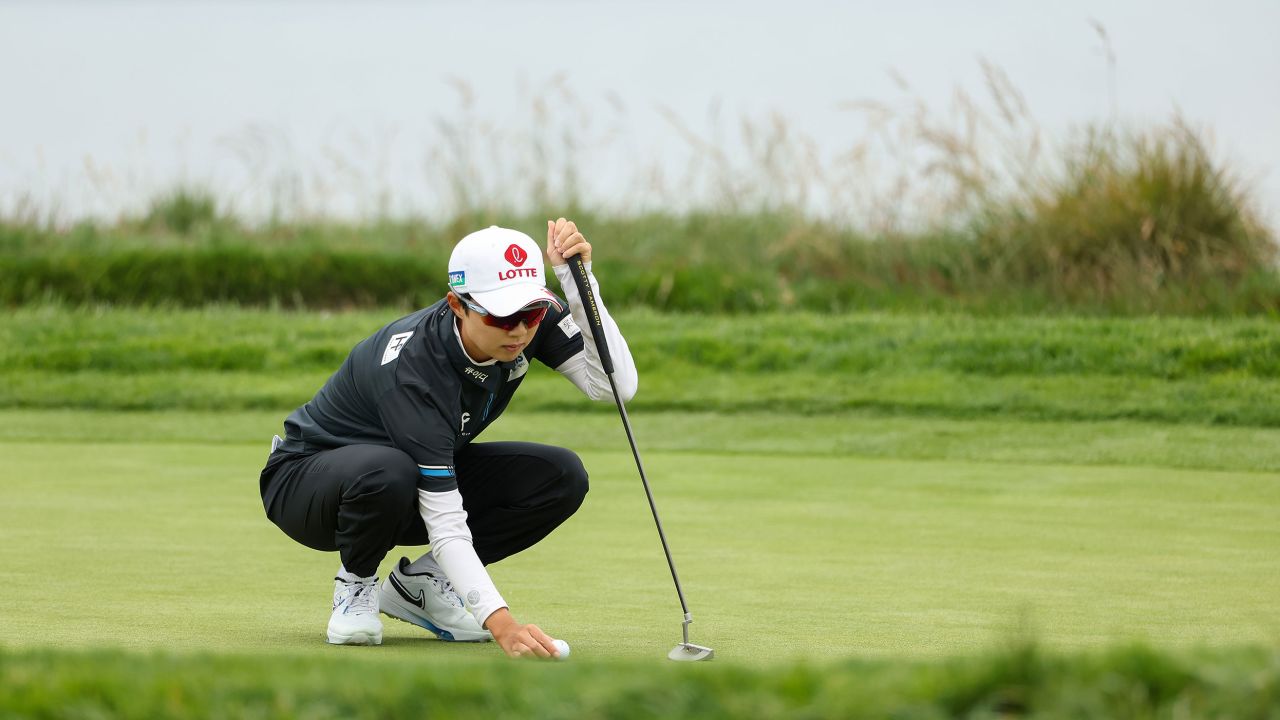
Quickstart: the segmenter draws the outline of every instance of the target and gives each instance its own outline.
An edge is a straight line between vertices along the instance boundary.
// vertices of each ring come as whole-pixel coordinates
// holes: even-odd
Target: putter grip
[[[585,309],[603,369],[609,375],[613,374],[614,368],[608,348],[602,321],[595,297],[590,286],[588,272],[580,256],[576,255],[570,259],[571,271]]]

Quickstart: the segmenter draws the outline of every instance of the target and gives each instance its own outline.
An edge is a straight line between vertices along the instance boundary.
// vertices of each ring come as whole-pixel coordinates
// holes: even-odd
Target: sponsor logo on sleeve
[[[391,337],[384,351],[382,358],[381,365],[385,365],[398,358],[403,348],[414,333],[414,330],[396,334]]]
[[[580,333],[580,330],[574,321],[571,315],[567,315],[557,324],[567,337],[571,338]]]

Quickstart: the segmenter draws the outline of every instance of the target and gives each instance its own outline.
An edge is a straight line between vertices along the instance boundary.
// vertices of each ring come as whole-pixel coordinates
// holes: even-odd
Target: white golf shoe
[[[335,578],[333,609],[327,630],[327,641],[331,644],[372,645],[381,645],[383,637],[382,623],[378,614],[377,583],[376,579],[368,582],[348,582]]]
[[[454,642],[484,642],[492,640],[492,635],[479,624],[471,613],[465,609],[464,603],[442,572],[407,573],[408,558],[401,558],[397,567],[382,584],[379,593],[379,605],[382,613],[428,630],[442,640]]]

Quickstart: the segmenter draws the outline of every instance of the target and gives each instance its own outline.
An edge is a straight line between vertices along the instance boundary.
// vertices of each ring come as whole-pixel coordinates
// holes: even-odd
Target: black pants
[[[375,575],[380,562],[395,545],[425,545],[430,541],[418,510],[418,465],[402,450],[378,445],[354,445],[305,456],[272,455],[262,473],[261,486],[264,506],[269,519],[297,542],[320,551],[339,551],[344,568],[359,576]],[[491,564],[534,545],[573,514],[580,507],[588,488],[587,474],[578,456],[565,448],[522,442],[472,443],[455,455],[455,470],[476,552],[483,563]]]

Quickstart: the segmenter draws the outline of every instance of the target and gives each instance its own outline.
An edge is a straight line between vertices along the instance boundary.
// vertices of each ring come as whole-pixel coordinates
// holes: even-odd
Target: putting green
[[[655,451],[644,456],[695,617],[694,641],[715,647],[720,658],[749,662],[852,656],[924,657],[965,653],[1028,632],[1054,648],[1096,647],[1135,638],[1166,646],[1280,642],[1280,523],[1280,474],[1126,467],[764,454]],[[162,648],[173,650],[340,652],[454,661],[497,657],[496,647],[445,645],[406,625],[388,620],[385,648],[330,648],[322,642],[336,557],[296,546],[265,519],[256,492],[256,474],[266,453],[262,443],[0,442],[0,577],[12,591],[0,605],[4,642],[10,646]],[[623,451],[583,451],[593,488],[581,512],[540,545],[491,569],[516,614],[571,642],[575,657],[661,658],[679,638],[680,611],[631,457]]]

